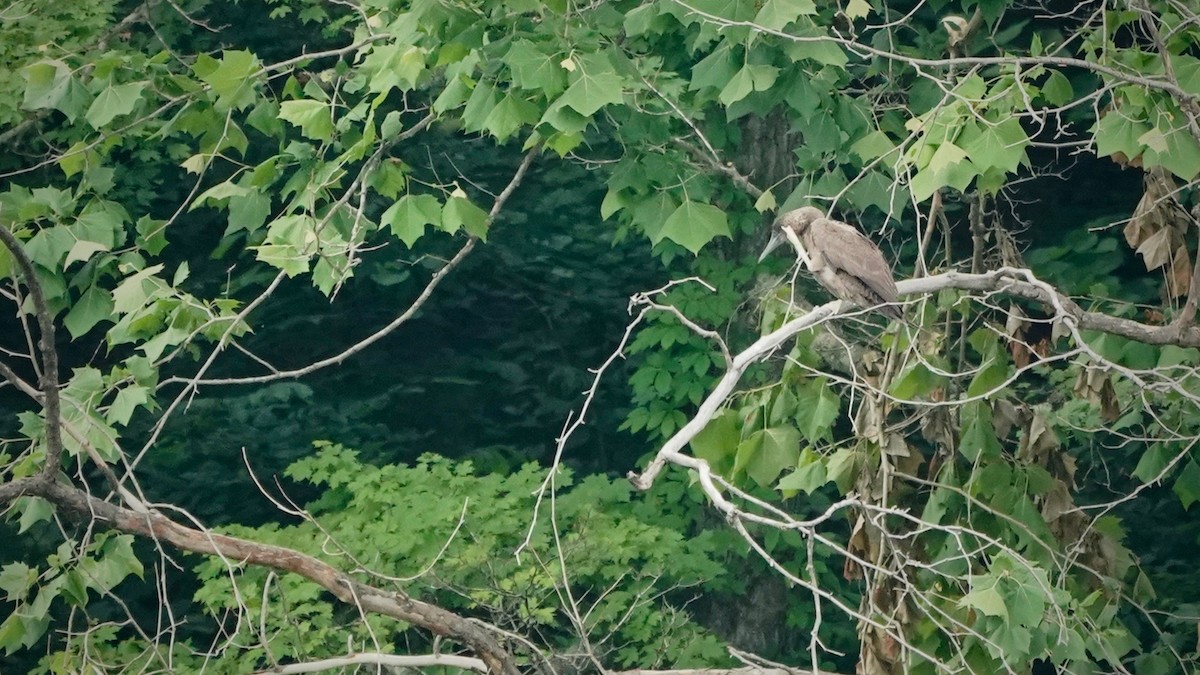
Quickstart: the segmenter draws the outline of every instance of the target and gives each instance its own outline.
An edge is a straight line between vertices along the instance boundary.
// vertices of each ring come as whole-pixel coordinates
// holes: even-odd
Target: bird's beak
[[[772,251],[785,241],[785,236],[782,230],[776,227],[774,233],[761,253],[757,261],[761,263],[768,255]]]

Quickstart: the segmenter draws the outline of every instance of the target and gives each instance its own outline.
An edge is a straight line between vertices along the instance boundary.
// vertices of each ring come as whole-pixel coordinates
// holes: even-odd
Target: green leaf
[[[969,398],[977,397],[989,392],[995,392],[1007,379],[1009,374],[1008,363],[998,356],[993,356],[984,367],[978,371],[968,387],[967,394]]]
[[[95,285],[89,287],[72,307],[64,319],[64,323],[74,340],[80,338],[99,322],[112,319],[113,303],[111,295]]]
[[[373,93],[385,94],[395,87],[407,92],[415,88],[420,77],[426,68],[427,51],[419,47],[392,42],[375,45],[363,61],[361,68],[368,75],[367,84],[368,90]]]
[[[133,537],[129,535],[113,535],[104,540],[96,558],[85,558],[81,565],[81,570],[87,572],[88,585],[105,593],[113,588],[131,574],[141,578],[145,570],[133,551]]]
[[[798,61],[804,59],[809,59],[821,64],[840,68],[845,66],[849,60],[844,50],[837,44],[830,40],[812,39],[789,41],[784,48],[789,58],[793,61]]]
[[[776,479],[784,469],[795,466],[798,459],[800,436],[795,428],[788,426],[775,426],[755,433],[763,434],[760,448],[745,464],[746,473],[761,487],[768,488],[772,487]]]
[[[570,76],[571,84],[556,102],[554,106],[566,106],[585,117],[590,117],[606,105],[622,103],[625,82],[602,57],[598,56],[585,60],[581,58],[581,62]]]
[[[481,131],[485,120],[497,103],[497,89],[494,83],[489,81],[480,81],[475,86],[467,100],[461,116],[464,127],[471,131]]]
[[[37,582],[38,572],[21,562],[13,562],[5,565],[0,571],[0,590],[4,590],[6,594],[6,600],[10,602],[21,602],[28,596],[28,591]]]
[[[260,229],[270,215],[271,197],[255,190],[249,190],[245,194],[231,197],[228,203],[228,225],[224,233],[228,234],[242,230],[254,232]]]
[[[824,459],[810,448],[805,448],[800,454],[795,471],[780,480],[776,488],[782,491],[801,491],[810,494],[827,482],[828,478]]]
[[[876,130],[862,137],[851,146],[850,150],[866,163],[895,151],[895,146],[888,135],[882,131]]]
[[[47,522],[52,520],[55,510],[52,503],[40,497],[33,496],[19,498],[15,503],[16,510],[20,513],[18,534],[23,534],[36,524],[40,522]]]
[[[1095,137],[1098,155],[1105,156],[1122,153],[1130,160],[1142,155],[1142,146],[1137,139],[1150,129],[1148,125],[1131,119],[1120,110],[1111,110],[1101,119],[1096,128]]]
[[[380,163],[378,167],[373,171],[368,180],[369,186],[374,189],[381,195],[390,199],[395,199],[400,192],[407,187],[407,179],[403,162],[391,158]]]
[[[890,389],[890,393],[897,398],[910,401],[926,395],[945,383],[945,378],[935,373],[924,363],[920,361],[912,361],[893,382]]]
[[[747,67],[738,70],[722,89],[718,97],[721,102],[727,106],[748,96],[753,90],[753,81]]]
[[[246,188],[227,180],[213,186],[198,195],[189,207],[189,211],[197,208],[207,203],[218,203],[223,202],[232,197],[247,195],[250,191]]]
[[[116,117],[128,114],[134,110],[141,99],[142,93],[145,88],[145,82],[133,82],[120,85],[110,85],[97,96],[86,113],[85,118],[93,128],[99,129],[106,125]]]
[[[255,55],[246,50],[225,50],[220,61],[214,63],[211,58],[206,61],[198,60],[195,68],[200,79],[211,87],[218,96],[217,109],[240,109],[252,104],[254,100],[255,74],[260,70],[261,64]]]
[[[813,0],[766,0],[754,19],[754,23],[769,30],[781,30],[793,21],[802,16],[810,16],[818,13]]]
[[[1147,143],[1147,148],[1143,156],[1145,167],[1161,166],[1185,181],[1190,181],[1200,175],[1200,144],[1185,127],[1175,128],[1160,136],[1161,140],[1153,145]],[[1159,132],[1158,128],[1146,133]],[[1138,139],[1142,141],[1145,135]]]
[[[496,105],[483,121],[483,128],[502,142],[512,136],[517,130],[526,125],[532,125],[538,121],[538,110],[532,103],[508,94]]]
[[[701,248],[717,236],[731,237],[728,222],[725,212],[708,204],[685,200],[665,221],[656,236],[651,237],[652,242],[657,243],[665,238],[682,246],[694,254],[698,254]]]
[[[968,143],[964,143],[963,149],[974,165],[981,171],[994,167],[999,168],[1009,173],[1014,173],[1026,158],[1025,148],[1029,145],[1029,140],[1017,119],[1010,118],[994,126],[985,125],[979,134]]]
[[[930,158],[926,167],[912,179],[910,186],[914,199],[921,201],[928,199],[936,191],[944,187],[951,187],[962,191],[979,172],[967,157],[966,152],[954,144],[947,142],[939,145]]]
[[[1003,598],[995,586],[995,578],[988,576],[974,577],[991,583],[991,585],[975,588],[961,598],[957,604],[961,607],[967,607],[975,609],[988,616],[999,617],[1007,620],[1008,611]]]
[[[855,448],[843,447],[833,453],[829,458],[826,464],[826,471],[828,475],[828,479],[834,481],[842,494],[848,493],[857,478],[859,461],[862,457],[862,453]]]
[[[1200,97],[1200,58],[1186,54],[1173,54],[1171,60],[1180,88],[1196,97]]]
[[[166,227],[166,220],[152,219],[148,216],[141,216],[134,226],[137,233],[136,244],[145,249],[150,255],[158,255],[167,244],[165,233]]]
[[[74,122],[87,103],[87,93],[74,77],[66,64],[56,60],[49,60],[27,66],[20,71],[26,82],[22,108],[28,110],[56,109],[68,116],[69,121]]]
[[[380,216],[380,223],[389,226],[393,234],[403,241],[405,245],[411,249],[418,239],[424,235],[427,225],[441,226],[442,218],[442,206],[434,196],[425,194],[408,194],[397,201]]]
[[[744,473],[745,467],[752,461],[762,448],[763,440],[763,435],[761,431],[758,431],[741,441],[737,447],[732,474],[736,476]]]
[[[316,140],[327,141],[331,139],[334,131],[332,109],[329,104],[320,101],[304,99],[305,100],[286,101],[280,104],[279,118],[299,127],[303,136]]]
[[[89,260],[96,253],[110,250],[110,246],[104,243],[84,240],[77,240],[68,252],[63,263],[64,269],[68,267],[74,262],[80,262]]]
[[[149,401],[149,388],[139,385],[130,385],[120,390],[115,398],[106,415],[106,420],[109,424],[126,425],[135,409],[140,406],[145,406]]]
[[[1041,93],[1046,102],[1053,106],[1061,106],[1066,104],[1073,100],[1074,96],[1073,88],[1069,79],[1059,71],[1055,70],[1050,70],[1047,78],[1041,87]]]
[[[113,310],[119,314],[125,314],[141,308],[145,303],[151,291],[147,286],[154,275],[163,269],[163,264],[157,264],[137,272],[123,280],[113,292]]]
[[[867,0],[849,0],[846,6],[845,12],[848,18],[853,19],[865,18],[873,11],[872,7]]]
[[[730,461],[738,448],[740,437],[737,411],[726,409],[717,414],[709,422],[690,442],[690,446],[695,456],[706,461],[714,470],[721,471],[730,465]]]
[[[0,625],[0,647],[3,648],[6,655],[11,655],[21,648],[25,646],[25,635],[26,631],[24,623],[18,614],[14,613],[8,616]]]
[[[960,438],[959,452],[971,462],[976,462],[982,457],[995,457],[1000,455],[1001,447],[993,427],[990,409],[986,403],[981,400],[966,404],[961,410],[962,430]]]
[[[256,252],[256,259],[272,266],[282,271],[290,278],[307,272],[309,268],[309,260],[310,256],[301,252],[300,248],[292,244],[265,244],[250,248]]]
[[[778,207],[772,190],[768,189],[763,191],[755,202],[754,207],[759,213],[764,213],[773,211]]]
[[[562,92],[566,85],[566,71],[549,55],[539,50],[532,42],[518,38],[512,45],[502,60],[507,64],[510,70],[512,82],[518,87],[529,90],[540,90],[548,96],[554,96]]]
[[[1188,459],[1173,485],[1173,490],[1180,500],[1185,510],[1200,499],[1200,466],[1194,460]]]
[[[829,387],[824,378],[818,378],[806,384],[798,393],[796,421],[801,434],[811,442],[815,443],[832,435],[832,425],[839,415],[840,409],[840,400]]]
[[[40,230],[31,238],[26,246],[26,252],[34,262],[48,269],[55,269],[74,245],[76,240],[67,227],[60,225]]]
[[[698,62],[692,69],[692,77],[689,89],[693,91],[709,88],[723,90],[738,71],[733,58],[728,42],[723,42],[714,51]]]
[[[488,213],[472,203],[466,197],[452,195],[446,202],[442,209],[441,218],[441,228],[445,231],[452,233],[457,232],[460,227],[470,235],[478,238],[482,241],[486,241],[489,222]]]

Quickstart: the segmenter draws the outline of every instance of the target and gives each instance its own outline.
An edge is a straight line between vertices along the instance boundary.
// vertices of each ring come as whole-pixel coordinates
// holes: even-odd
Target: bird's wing
[[[868,238],[850,225],[826,218],[813,221],[809,228],[805,242],[808,247],[819,251],[826,263],[857,278],[885,302],[896,302],[897,290],[891,268],[878,247]]]

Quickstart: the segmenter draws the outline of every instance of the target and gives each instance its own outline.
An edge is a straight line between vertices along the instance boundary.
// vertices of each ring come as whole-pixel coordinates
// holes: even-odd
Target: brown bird
[[[803,207],[783,214],[773,224],[774,233],[759,258],[760,262],[785,239],[791,242],[799,257],[821,285],[839,299],[864,308],[877,307],[878,311],[893,319],[902,319],[902,312],[896,304],[898,295],[892,271],[879,248],[868,238],[851,225],[828,218],[818,208]]]

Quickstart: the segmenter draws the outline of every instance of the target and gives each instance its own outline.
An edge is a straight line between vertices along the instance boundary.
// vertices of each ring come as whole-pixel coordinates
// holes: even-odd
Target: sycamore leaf
[[[94,326],[101,321],[110,319],[113,311],[113,301],[109,293],[95,286],[90,286],[73,306],[64,318],[64,323],[73,339],[77,339],[85,334]]]
[[[334,129],[331,106],[327,103],[308,99],[286,101],[280,104],[279,118],[284,120],[299,128],[303,136],[316,140],[327,141],[331,139]]]
[[[1045,82],[1041,87],[1041,93],[1046,102],[1054,106],[1061,106],[1070,102],[1074,97],[1073,87],[1069,79],[1059,71],[1055,70],[1051,70]]]
[[[402,197],[386,210],[380,217],[380,224],[390,226],[392,233],[403,241],[410,249],[425,232],[427,225],[441,226],[442,218],[442,206],[434,196],[426,194],[410,194]]]
[[[800,437],[799,433],[795,428],[788,426],[775,426],[755,433],[762,433],[762,442],[757,451],[745,464],[746,473],[761,487],[770,488],[782,471],[789,467],[795,466],[798,458]]]
[[[710,241],[718,236],[731,237],[726,213],[713,205],[684,200],[664,222],[656,237],[652,236],[652,241],[656,244],[664,238],[671,240],[695,254]]]
[[[144,386],[134,384],[121,389],[116,396],[105,417],[108,424],[126,425],[135,410],[139,406],[145,406],[149,401],[149,389]]]
[[[828,476],[823,458],[810,448],[805,448],[800,454],[795,471],[780,480],[776,488],[782,491],[802,491],[810,494],[828,481]]]
[[[1142,144],[1136,140],[1151,128],[1145,123],[1131,119],[1119,110],[1113,110],[1106,113],[1096,126],[1095,135],[1097,154],[1101,156],[1107,156],[1120,153],[1131,159],[1135,158],[1142,154]]]
[[[492,110],[482,122],[482,127],[503,143],[524,125],[533,125],[538,119],[536,106],[525,100],[508,94]]]
[[[541,51],[531,41],[520,39],[514,42],[502,60],[508,65],[513,83],[520,88],[531,90],[540,90],[551,97],[563,91],[566,84],[566,74],[551,56]]]
[[[976,462],[982,457],[994,457],[999,455],[1002,450],[992,423],[990,408],[984,402],[979,401],[966,404],[961,410],[962,430],[959,443],[959,452],[971,462]]]
[[[1145,167],[1161,166],[1185,181],[1190,181],[1200,174],[1200,145],[1185,127],[1180,127],[1163,134],[1157,129],[1151,130],[1158,133],[1157,138],[1149,132],[1139,136],[1139,140],[1152,138],[1155,144],[1145,143],[1149,146],[1143,155]]]
[[[1007,361],[999,356],[993,356],[986,366],[980,369],[972,380],[967,391],[967,397],[975,397],[994,392],[1008,379],[1008,366]]]
[[[695,456],[706,461],[713,468],[719,470],[729,465],[729,460],[737,450],[740,438],[740,432],[738,426],[738,414],[731,410],[724,410],[713,418],[690,442],[691,450]]]
[[[591,59],[571,74],[571,84],[558,100],[554,106],[566,106],[583,116],[590,117],[606,105],[622,103],[623,96],[624,79],[615,72],[603,59],[598,57]]]
[[[1200,465],[1189,459],[1173,484],[1173,490],[1180,500],[1185,510],[1200,499]]]
[[[470,235],[486,242],[489,222],[488,213],[472,203],[465,197],[452,195],[446,202],[442,209],[441,218],[441,228],[448,232],[454,233],[461,227]]]
[[[852,19],[864,18],[868,16],[873,10],[870,4],[865,0],[849,0],[846,6],[845,12],[848,18]]]
[[[1025,149],[1029,143],[1029,139],[1018,121],[1011,118],[994,126],[985,125],[977,136],[962,148],[975,166],[981,171],[995,167],[1010,173],[1015,172],[1026,156]]]
[[[728,106],[744,98],[753,91],[753,82],[747,67],[743,67],[742,69],[738,70],[722,89],[718,98],[724,105]]]
[[[800,432],[812,443],[830,436],[833,422],[837,419],[840,409],[840,400],[829,387],[824,377],[808,382],[798,393],[796,419]]]
[[[195,69],[200,79],[209,85],[218,96],[218,108],[230,108],[239,109],[254,103],[254,87],[256,83],[254,77],[262,65],[253,53],[243,50],[225,50],[213,69],[213,59],[198,60]]]
[[[959,600],[959,606],[973,608],[988,616],[1000,617],[1006,619],[1008,615],[1008,610],[1003,598],[994,585],[983,587],[975,588]],[[990,581],[996,581],[990,577],[984,577]]]
[[[808,16],[816,14],[817,10],[814,0],[766,0],[754,20],[755,24],[769,30],[780,30],[801,16]]]
[[[72,262],[85,261],[89,259],[98,252],[110,250],[110,246],[105,243],[85,240],[80,239],[76,241],[68,252],[63,264],[64,269],[70,266]]]
[[[128,114],[133,111],[141,99],[145,86],[145,82],[134,82],[120,85],[110,85],[95,98],[84,117],[92,127],[98,129],[107,124],[116,117]]]
[[[773,211],[778,207],[772,190],[769,189],[764,191],[755,202],[754,207],[759,213],[763,213]]]

